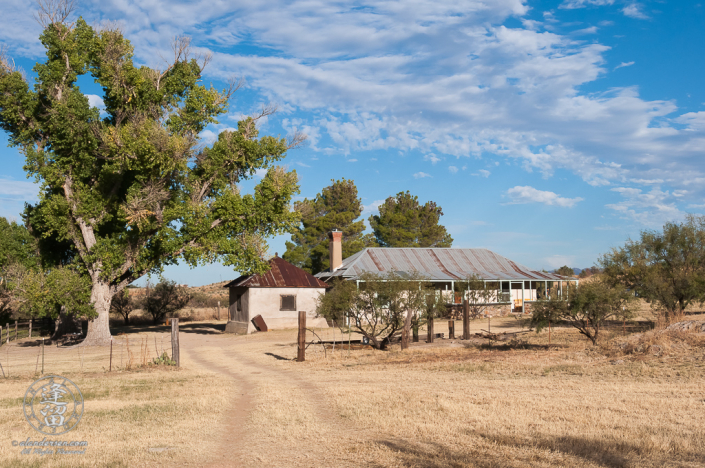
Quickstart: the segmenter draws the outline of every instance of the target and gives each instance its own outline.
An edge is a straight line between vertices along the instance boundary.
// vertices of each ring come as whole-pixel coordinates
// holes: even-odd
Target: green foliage
[[[255,118],[246,118],[232,131],[223,131],[210,147],[200,144],[199,133],[227,112],[233,87],[222,91],[202,85],[202,72],[206,62],[189,57],[189,40],[179,37],[174,44],[174,60],[162,70],[133,65],[133,47],[118,29],[95,30],[80,18],[73,23],[49,21],[40,38],[46,50],[46,61],[35,66],[36,81],[32,89],[6,57],[0,57],[0,127],[8,133],[11,146],[20,146],[26,157],[25,170],[42,184],[38,205],[27,208],[27,221],[44,240],[66,248],[61,254],[91,278],[93,303],[101,317],[107,317],[111,298],[128,284],[146,274],[182,260],[192,266],[219,260],[241,272],[261,273],[267,270],[265,237],[292,231],[298,217],[290,211],[290,199],[298,192],[297,175],[272,165],[283,158],[290,144],[285,139],[259,135]],[[104,118],[75,84],[78,77],[87,73],[103,88]],[[106,319],[89,324],[87,342],[97,340],[104,344],[110,335]],[[269,169],[251,195],[240,193],[240,182],[252,178],[259,169]]]
[[[56,320],[63,306],[66,314],[76,317],[81,316],[88,318],[93,318],[97,315],[90,303],[90,279],[85,275],[68,266],[58,266],[49,270],[35,269],[27,269],[17,264],[9,273],[10,282],[14,287],[13,291],[19,303],[19,311],[31,317],[49,317]]]
[[[667,322],[681,315],[687,306],[693,303],[702,303],[705,299],[705,216],[689,215],[683,223],[666,223],[661,231],[642,231],[639,240],[628,240],[624,247],[614,249],[600,258],[600,264],[603,268],[604,276],[613,284],[618,284],[635,292],[658,309]]]
[[[574,276],[574,272],[573,268],[569,267],[566,264],[555,271],[555,273],[561,276],[568,277],[572,277]]]
[[[615,286],[602,280],[593,280],[577,287],[573,284],[569,284],[562,297],[558,288],[554,288],[545,299],[539,300],[532,305],[532,317],[531,322],[538,332],[550,324],[562,321],[569,324],[575,328],[595,345],[598,341],[599,333],[607,320],[628,319],[633,315],[632,306],[635,299],[634,295],[620,286]]]
[[[125,326],[130,324],[129,316],[134,309],[134,303],[132,299],[129,294],[129,289],[127,288],[122,291],[116,294],[113,298],[110,308],[110,312],[120,315],[123,318]]]
[[[393,335],[404,327],[405,316],[418,321],[425,320],[431,315],[437,315],[441,309],[441,305],[430,285],[419,277],[403,278],[393,273],[382,275],[364,273],[360,278],[359,288],[354,281],[338,281],[327,294],[320,296],[317,308],[317,314],[329,320],[334,320],[338,323],[349,321],[351,328],[369,339],[371,344],[378,349],[386,349]]]
[[[0,217],[0,276],[2,276],[1,272],[11,264],[19,264],[27,268],[36,268],[38,264],[37,242],[24,225],[18,225],[15,221],[8,221],[6,218]]]
[[[439,220],[443,213],[441,207],[430,201],[424,205],[420,205],[417,197],[411,195],[408,191],[399,193],[394,197],[387,198],[383,204],[379,206],[379,215],[373,215],[368,219],[376,241],[382,247],[451,247],[453,239],[446,231],[445,227],[439,224]]]
[[[483,281],[478,275],[469,275],[464,282],[459,281],[455,283],[456,287],[461,293],[461,297],[468,300],[469,316],[473,319],[480,317],[488,308],[490,303],[498,302],[499,296],[499,282],[489,282]]]
[[[174,281],[162,279],[148,294],[144,301],[144,310],[152,316],[154,325],[163,321],[167,315],[171,315],[175,312],[185,307],[191,298],[186,292],[184,288],[177,285]]]
[[[371,236],[362,234],[365,228],[363,221],[358,219],[362,212],[363,207],[353,180],[341,179],[333,182],[330,186],[326,187],[312,200],[306,199],[294,204],[295,211],[301,216],[301,227],[292,235],[291,242],[286,243],[287,249],[282,258],[312,274],[327,270],[329,266],[329,244],[328,233],[335,228],[343,232],[342,245],[343,258],[347,258],[365,248],[375,245]]]
[[[176,362],[173,360],[171,358],[165,351],[162,355],[157,358],[154,358],[152,362],[155,365],[176,366]]]

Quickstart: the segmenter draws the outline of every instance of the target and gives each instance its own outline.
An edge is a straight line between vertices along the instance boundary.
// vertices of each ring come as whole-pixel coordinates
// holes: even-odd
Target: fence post
[[[448,323],[449,331],[449,339],[455,339],[454,328],[454,320],[450,319]]]
[[[15,324],[15,341],[19,340],[18,339],[18,322],[16,319]]]
[[[112,368],[112,364],[113,346],[113,341],[111,336],[110,347],[110,357],[109,372],[111,372]]]
[[[42,375],[44,375],[44,355],[45,343],[44,339],[42,339]]]
[[[180,368],[179,345],[179,318],[170,318],[171,326],[172,352],[172,360],[176,362],[176,366]]]
[[[306,311],[299,311],[298,324],[299,324],[298,337],[298,343],[297,362],[305,362],[305,347],[306,325]]]
[[[220,301],[218,301],[217,304],[217,315],[219,321],[220,319]]]
[[[33,321],[30,317],[29,326],[29,336],[27,337],[31,338],[32,336],[32,323]],[[36,370],[35,371],[36,373]]]
[[[466,298],[463,302],[463,340],[470,340],[470,333],[469,310],[469,303]]]
[[[434,319],[432,315],[432,314],[429,315],[427,326],[427,343],[433,343],[434,341]]]
[[[6,342],[9,343],[10,341],[10,325],[8,321],[6,328],[7,337]]]

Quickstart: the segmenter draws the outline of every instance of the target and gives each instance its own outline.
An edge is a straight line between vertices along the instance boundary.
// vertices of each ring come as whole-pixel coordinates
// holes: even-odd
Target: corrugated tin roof
[[[559,275],[533,270],[487,249],[439,248],[367,248],[345,259],[341,267],[331,274],[327,271],[316,274],[316,278],[327,279],[334,277],[343,277],[347,279],[355,279],[365,272],[378,274],[383,273],[396,272],[400,274],[419,273],[434,281],[447,281],[462,280],[471,275],[475,275],[482,279],[503,280],[542,280],[557,281],[567,279]]]
[[[328,288],[327,284],[303,270],[285,261],[279,257],[275,257],[270,260],[270,270],[262,275],[253,275],[241,276],[234,280],[223,287],[290,287],[313,288]]]

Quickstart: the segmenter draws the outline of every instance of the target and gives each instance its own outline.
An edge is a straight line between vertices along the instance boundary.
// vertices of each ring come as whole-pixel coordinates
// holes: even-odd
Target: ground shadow
[[[116,335],[122,334],[153,333],[171,333],[171,326],[164,325],[160,324],[156,325],[137,325],[117,326],[111,327],[111,334]],[[210,334],[219,334],[225,331],[225,324],[215,323],[179,323],[179,331],[183,333]]]
[[[288,361],[291,360],[291,359],[275,354],[268,352],[265,353],[265,355],[271,356],[278,360],[284,360]]]
[[[571,455],[596,464],[607,467],[623,467],[633,465],[640,461],[639,455],[641,451],[639,446],[624,441],[596,440],[572,436],[555,436],[543,434],[535,434],[525,437],[521,437],[484,433],[476,431],[468,432],[495,444],[518,449],[537,448]],[[692,461],[703,462],[702,455],[692,452],[682,454],[679,461],[672,453],[664,453],[662,457],[655,457],[649,460],[648,466],[662,466],[662,463],[688,460]]]
[[[393,452],[403,466],[433,468],[459,468],[463,467],[494,468],[521,465],[511,464],[508,460],[495,457],[478,457],[476,453],[463,453],[441,444],[434,442],[414,442],[398,439],[386,439],[384,440],[376,440],[375,443],[386,447]],[[373,466],[388,466],[381,464]]]

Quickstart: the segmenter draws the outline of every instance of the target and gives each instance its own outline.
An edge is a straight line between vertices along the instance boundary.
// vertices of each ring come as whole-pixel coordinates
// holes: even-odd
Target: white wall
[[[316,309],[317,299],[320,295],[325,293],[325,288],[249,288],[247,295],[247,304],[250,319],[258,315],[262,316],[269,329],[298,328],[298,311],[306,311],[307,319],[307,326],[318,327],[327,327],[327,322],[322,318],[316,318]],[[280,311],[280,299],[280,295],[296,295],[296,311]]]

